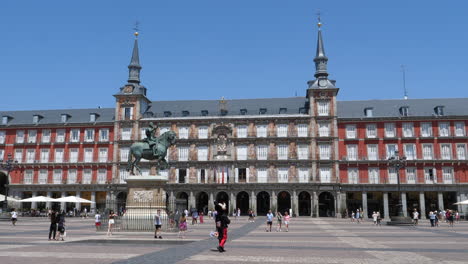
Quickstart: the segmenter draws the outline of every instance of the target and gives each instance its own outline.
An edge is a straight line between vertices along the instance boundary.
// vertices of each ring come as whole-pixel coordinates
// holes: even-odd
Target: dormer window
[[[435,114],[438,116],[444,116],[444,106],[436,106],[434,109]]]
[[[202,116],[208,116],[208,110],[202,110],[201,113]]]
[[[259,110],[259,114],[263,115],[266,114],[267,110],[266,108],[260,108]]]
[[[240,114],[242,115],[246,115],[247,113],[247,109],[240,109]]]
[[[40,116],[38,115],[33,115],[33,122],[34,124],[38,124],[40,119]]]
[[[307,109],[305,107],[301,107],[300,109],[299,107],[299,113],[302,114],[307,114]]]
[[[96,122],[97,116],[99,116],[95,113],[91,113],[90,116],[90,122]]]
[[[279,110],[279,114],[286,114],[287,110],[287,108],[280,108]]]
[[[364,115],[367,117],[373,117],[373,108],[365,108],[364,111]]]
[[[68,121],[69,117],[69,115],[67,114],[62,114],[61,117],[61,121],[62,123],[66,123]]]
[[[407,106],[402,106],[404,107],[400,107],[399,111],[401,116],[405,117],[409,115],[409,107]]]
[[[221,110],[221,115],[224,116],[226,116],[228,113],[228,111],[224,109]]]
[[[183,111],[182,112],[182,116],[186,117],[190,115],[190,112],[185,110]]]
[[[164,111],[164,117],[171,117],[172,115],[171,111]]]
[[[4,125],[8,124],[9,118],[9,116],[2,116],[2,125]]]

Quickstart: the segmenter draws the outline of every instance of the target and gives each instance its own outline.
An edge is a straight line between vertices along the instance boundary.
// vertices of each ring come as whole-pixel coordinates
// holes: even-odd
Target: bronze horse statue
[[[176,137],[176,133],[172,131],[168,131],[163,133],[160,137],[156,138],[156,143],[153,147],[154,149],[151,148],[148,142],[136,142],[131,145],[128,157],[127,171],[129,171],[131,175],[134,175],[134,167],[141,175],[141,171],[138,165],[141,159],[152,160],[156,160],[156,167],[159,169],[167,169],[169,166],[165,158],[167,154],[167,150],[170,146],[175,144]]]

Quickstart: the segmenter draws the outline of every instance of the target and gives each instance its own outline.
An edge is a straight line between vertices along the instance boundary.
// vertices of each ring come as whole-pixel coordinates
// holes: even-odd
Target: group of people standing
[[[48,214],[48,216],[50,220],[49,237],[49,241],[52,240],[59,240],[64,241],[65,235],[66,237],[65,224],[65,218],[66,214],[65,211],[57,212],[54,210],[50,210]],[[59,233],[58,238],[57,236],[57,229]]]
[[[285,211],[283,216],[278,210],[276,213],[277,224],[277,228],[276,231],[279,232],[283,231],[282,230],[283,221],[287,232],[289,231],[289,227],[290,217],[289,212]],[[269,210],[266,216],[267,221],[267,225],[266,232],[272,232],[272,228],[274,215],[271,210]]]
[[[437,211],[437,210],[429,212],[429,218],[431,225],[431,227],[438,227],[439,225],[439,221],[441,220],[447,222],[450,228],[454,226],[454,222],[458,223],[460,219],[460,215],[458,211],[457,210],[453,210],[445,209],[447,210],[443,210]]]

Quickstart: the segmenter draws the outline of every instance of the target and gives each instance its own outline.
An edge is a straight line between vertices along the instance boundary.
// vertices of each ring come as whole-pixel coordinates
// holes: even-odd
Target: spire
[[[134,35],[135,35],[134,47],[133,48],[132,57],[129,66],[128,65],[129,71],[129,77],[128,82],[131,83],[135,83],[139,84],[140,82],[140,71],[142,68],[139,61],[138,40],[138,34],[139,36],[138,29],[138,21],[136,24],[135,31]]]
[[[324,45],[323,42],[321,28],[322,24],[320,18],[320,13],[318,16],[318,24],[317,22],[318,30],[318,34],[317,45],[316,56],[314,60],[316,67],[316,71],[314,76],[317,78],[322,76],[326,77],[328,76],[327,67],[328,58],[325,55]]]

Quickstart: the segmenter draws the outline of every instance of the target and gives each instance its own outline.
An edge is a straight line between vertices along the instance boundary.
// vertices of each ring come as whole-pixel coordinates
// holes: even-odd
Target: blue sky
[[[14,110],[113,107],[115,102],[112,96],[126,83],[133,39],[132,28],[137,19],[140,23],[140,60],[143,67],[141,75],[142,82],[148,89],[148,97],[152,100],[198,99],[288,97],[305,95],[308,80],[313,79],[317,31],[315,14],[319,8],[322,13],[323,31],[326,53],[329,58],[330,78],[337,80],[340,100],[386,99],[403,97],[401,64],[406,65],[406,83],[410,98],[468,97],[468,46],[467,21],[468,1],[375,1],[249,0],[226,1],[212,0],[142,1],[115,1],[3,1],[0,7],[0,48],[1,110]]]

